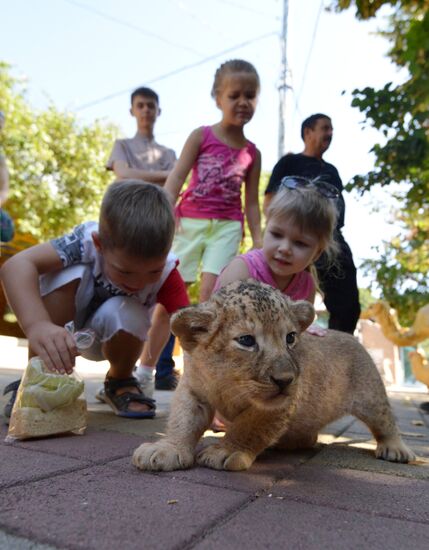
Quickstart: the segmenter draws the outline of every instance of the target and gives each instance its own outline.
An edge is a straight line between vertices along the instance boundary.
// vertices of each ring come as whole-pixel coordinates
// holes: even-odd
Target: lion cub
[[[172,330],[179,338],[185,354],[184,373],[173,397],[166,437],[155,443],[144,443],[133,454],[133,464],[143,470],[171,470],[188,468],[194,464],[195,446],[211,423],[216,409],[229,421],[226,433],[220,442],[207,446],[196,457],[197,464],[216,469],[247,470],[263,450],[275,444],[288,449],[313,446],[317,440],[318,431],[327,424],[347,414],[354,415],[366,424],[377,440],[376,457],[397,462],[407,462],[414,459],[414,455],[401,440],[382,381],[372,360],[363,347],[351,335],[331,330],[322,338],[304,332],[314,318],[314,308],[310,303],[303,301],[294,302],[270,286],[251,280],[231,283],[223,288],[206,303],[181,310],[173,317]]]

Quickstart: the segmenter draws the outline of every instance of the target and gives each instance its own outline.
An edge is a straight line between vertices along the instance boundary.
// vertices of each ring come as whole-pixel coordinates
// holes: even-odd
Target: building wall
[[[367,350],[373,359],[386,385],[401,385],[404,381],[404,369],[400,357],[399,348],[384,336],[379,324],[368,320],[360,320],[358,321],[357,333],[358,339]]]

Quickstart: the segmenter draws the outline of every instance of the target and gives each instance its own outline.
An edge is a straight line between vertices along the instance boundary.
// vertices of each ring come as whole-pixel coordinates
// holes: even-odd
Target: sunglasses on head
[[[318,178],[311,180],[304,177],[298,176],[286,176],[280,182],[281,186],[285,187],[289,189],[297,189],[310,187],[314,188],[322,195],[327,198],[339,198],[339,192],[333,185],[323,181]]]

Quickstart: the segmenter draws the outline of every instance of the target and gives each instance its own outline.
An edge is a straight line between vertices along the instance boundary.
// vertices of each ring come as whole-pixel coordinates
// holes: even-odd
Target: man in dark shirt
[[[338,215],[335,238],[339,246],[339,253],[334,264],[330,266],[323,254],[316,264],[320,287],[324,295],[324,302],[329,313],[329,328],[353,333],[360,315],[359,293],[357,288],[356,271],[351,251],[342,234],[341,230],[344,225],[345,209],[345,203],[342,194],[343,184],[336,168],[322,159],[332,140],[333,130],[331,119],[326,115],[318,113],[309,117],[302,123],[301,136],[304,142],[304,151],[299,154],[288,154],[281,158],[274,167],[265,194],[264,211],[268,206],[274,193],[278,190],[282,178],[286,176],[301,176],[311,179],[318,177],[336,187],[339,192],[339,196],[336,200]]]

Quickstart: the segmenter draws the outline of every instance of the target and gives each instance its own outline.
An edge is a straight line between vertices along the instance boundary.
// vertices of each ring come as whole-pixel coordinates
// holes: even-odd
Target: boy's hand
[[[35,324],[27,331],[27,335],[30,349],[43,360],[47,369],[51,371],[56,371],[62,374],[66,373],[68,374],[72,373],[75,363],[75,357],[79,354],[72,335],[64,328],[47,321],[42,321]]]

